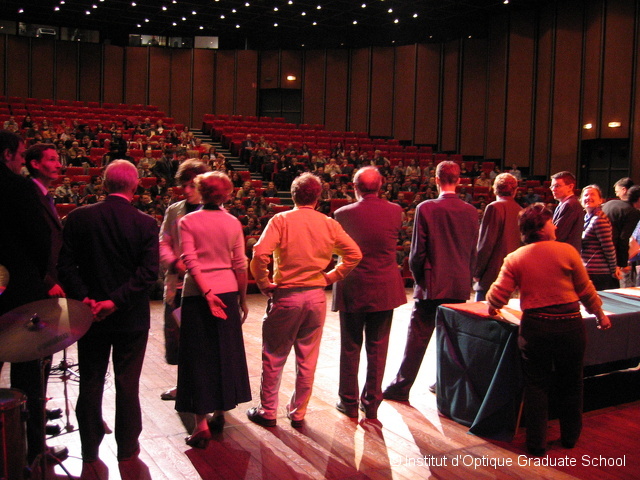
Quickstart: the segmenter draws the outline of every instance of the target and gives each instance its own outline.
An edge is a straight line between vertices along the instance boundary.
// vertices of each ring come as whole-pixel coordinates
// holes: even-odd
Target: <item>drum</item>
[[[23,480],[26,466],[26,429],[25,425],[26,417],[26,396],[20,391],[16,389],[0,389],[0,480]]]

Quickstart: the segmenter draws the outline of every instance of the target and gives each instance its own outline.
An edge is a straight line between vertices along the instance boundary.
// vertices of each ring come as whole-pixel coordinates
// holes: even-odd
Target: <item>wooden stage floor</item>
[[[539,465],[524,455],[524,430],[520,431],[512,443],[497,442],[468,434],[466,428],[438,414],[435,397],[427,388],[435,380],[435,349],[432,341],[409,403],[385,402],[379,407],[379,424],[347,418],[335,409],[339,363],[339,325],[337,314],[328,312],[313,394],[304,428],[297,430],[292,428],[281,410],[277,427],[269,429],[252,424],[246,417],[246,409],[257,403],[260,378],[261,322],[267,299],[257,293],[249,296],[250,315],[243,328],[254,400],[228,413],[224,432],[216,436],[205,451],[185,446],[184,438],[191,427],[190,418],[182,418],[174,411],[174,402],[161,401],[159,394],[176,383],[176,368],[165,364],[161,301],[152,301],[152,327],[140,385],[143,420],[140,461],[144,464],[142,478],[174,480],[212,479],[408,479],[436,478],[447,479],[492,478],[545,479],[640,479],[640,396],[625,397],[619,405],[607,404],[610,390],[598,394],[606,400],[595,410],[585,413],[583,434],[576,448],[567,451],[559,445],[559,429],[557,421],[550,422],[549,438],[553,443],[545,461],[556,466]],[[395,311],[384,385],[395,375],[402,356],[411,306],[411,302]],[[71,455],[63,464],[74,478],[79,477],[82,468],[78,430],[65,431],[65,418],[56,421],[63,429],[63,435],[48,440],[49,445],[62,444],[69,448]],[[109,471],[98,478],[120,480],[113,435],[106,435],[99,454]],[[50,408],[64,408],[63,385],[59,378],[51,376],[48,391]],[[286,366],[281,389],[280,404],[284,406],[292,389],[294,358],[290,357]],[[105,388],[104,414],[107,424],[112,426],[114,409],[113,379],[110,375]],[[69,382],[68,389],[71,402],[71,425],[77,425],[73,410],[77,396],[77,383]],[[639,383],[636,371],[616,383],[603,384],[602,389],[619,389],[619,383]],[[4,368],[0,380],[0,387],[8,387],[8,368]],[[49,478],[67,478],[59,466]],[[75,346],[67,350],[71,360],[76,358]],[[62,354],[55,354],[53,365],[59,364]],[[623,466],[606,465],[623,462]]]

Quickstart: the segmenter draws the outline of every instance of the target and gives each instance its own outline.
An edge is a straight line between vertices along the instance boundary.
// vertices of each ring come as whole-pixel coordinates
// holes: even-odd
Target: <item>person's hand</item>
[[[95,302],[92,311],[93,315],[94,313],[95,321],[101,321],[108,316],[115,312],[117,308],[112,300],[105,300],[103,301]]]
[[[243,325],[248,316],[248,307],[246,301],[247,300],[240,300],[239,305],[241,313],[241,322]]]
[[[208,293],[205,298],[207,301],[211,312],[213,316],[222,319],[227,319],[227,316],[224,310],[226,306],[222,300],[219,297],[212,293]]]
[[[266,286],[260,288],[261,292],[266,296],[270,298],[273,296],[273,293],[277,287],[278,286],[274,283],[270,283]]]
[[[183,276],[186,272],[186,266],[182,260],[180,259],[179,259],[175,261],[174,267],[175,271],[178,275]]]
[[[613,273],[613,277],[619,280],[622,279],[623,273],[622,274],[622,269],[618,266],[617,265],[614,275]]]
[[[66,296],[65,292],[59,284],[55,284],[48,292],[48,296],[54,298],[65,298]]]
[[[488,314],[491,316],[498,316],[499,314],[498,310],[493,307],[494,306],[488,305]]]
[[[598,319],[597,320],[597,328],[602,330],[606,330],[610,328],[611,328],[612,325],[610,320],[605,314],[604,316]]]

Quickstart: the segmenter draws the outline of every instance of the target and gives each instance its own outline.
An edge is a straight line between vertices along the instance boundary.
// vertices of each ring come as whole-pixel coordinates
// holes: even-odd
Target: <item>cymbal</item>
[[[8,270],[2,265],[0,265],[0,295],[4,292],[9,282],[10,276]]]
[[[73,344],[87,332],[93,322],[93,316],[89,306],[79,301],[65,298],[55,298],[36,301],[20,306],[0,316],[0,361],[13,363],[34,360],[53,354]]]

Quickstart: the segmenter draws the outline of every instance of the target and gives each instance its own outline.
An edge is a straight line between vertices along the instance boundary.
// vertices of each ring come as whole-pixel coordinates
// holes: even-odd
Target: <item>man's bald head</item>
[[[357,191],[363,196],[369,194],[377,194],[381,188],[383,179],[382,176],[376,167],[370,166],[361,168],[357,171],[354,177],[354,184]]]

